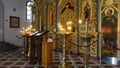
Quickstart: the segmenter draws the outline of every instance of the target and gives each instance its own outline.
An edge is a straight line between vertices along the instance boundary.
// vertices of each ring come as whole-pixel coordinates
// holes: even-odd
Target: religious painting
[[[97,24],[96,26],[97,22],[97,3],[98,5],[97,0],[81,0],[80,6],[81,8],[80,14],[81,12],[80,17],[82,19],[82,23],[80,25],[80,31],[83,37],[84,36],[87,34],[87,36],[93,36],[94,38],[95,39],[92,38],[89,40],[90,41],[86,43],[91,43],[96,40],[96,36],[98,36],[94,34],[96,31]],[[92,55],[93,56],[97,56],[97,42],[96,42],[92,44],[91,45],[88,49],[88,54]],[[82,51],[79,51],[84,53],[84,49],[83,51],[84,47],[80,47],[82,48],[80,50]],[[84,39],[83,41],[81,37],[82,42],[81,42],[82,45],[86,45],[83,43],[84,41]]]
[[[52,3],[51,3],[49,7],[49,22],[48,26],[51,30],[53,27],[56,27],[56,22],[55,24],[56,20],[56,2]]]
[[[91,10],[91,6],[89,2],[86,1],[84,6],[83,9],[84,19],[83,17],[83,22],[86,21],[84,22],[89,21],[90,21]]]
[[[78,23],[78,0],[60,0],[59,3],[59,20],[58,24],[61,24],[64,30],[63,32],[76,32],[77,31]],[[77,37],[76,39],[77,35],[78,34],[73,35],[71,33],[68,37],[67,35],[67,39],[76,44],[77,44]],[[77,46],[73,46],[75,45],[71,46],[69,46],[71,45],[66,43],[67,48],[66,48],[68,51],[77,52]],[[59,27],[58,26],[58,31],[62,32]],[[69,29],[68,26],[72,27]],[[60,45],[62,42],[62,40],[58,42],[61,42]]]
[[[49,27],[53,25],[54,25],[54,14],[52,10],[51,9],[49,15],[50,13],[49,21],[50,19]]]
[[[19,28],[19,17],[14,16],[10,16],[10,27],[13,28]]]
[[[64,1],[60,0],[62,1],[58,4],[60,4],[59,7],[60,10],[59,15],[59,23],[64,24],[62,25],[67,25],[67,22],[71,21],[72,22],[72,26],[76,28],[77,26],[78,21],[76,20],[78,20],[77,17],[78,19],[77,15],[78,17],[77,11],[78,13],[77,3],[78,5],[77,0],[62,0]]]
[[[118,4],[117,0],[104,0],[106,1],[101,1],[101,5],[102,3],[101,8],[101,24],[102,38],[102,55],[105,56],[117,57],[117,49],[116,49],[118,46],[118,42],[117,44],[118,36],[117,38],[118,34],[117,36],[118,32],[117,34],[118,30]]]

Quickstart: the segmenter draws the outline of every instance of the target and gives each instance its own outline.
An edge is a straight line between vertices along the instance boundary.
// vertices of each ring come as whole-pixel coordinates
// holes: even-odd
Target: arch
[[[4,41],[4,7],[2,1],[0,0],[0,25],[1,23],[0,28],[0,41]]]

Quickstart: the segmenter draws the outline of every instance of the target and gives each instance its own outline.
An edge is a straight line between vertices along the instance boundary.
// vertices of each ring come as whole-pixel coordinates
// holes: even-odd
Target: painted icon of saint
[[[118,28],[117,24],[118,26],[118,21],[116,17],[114,15],[114,9],[113,8],[109,8],[105,10],[105,17],[103,17],[102,21],[102,25],[103,39],[104,43],[106,46],[110,46],[108,48],[108,49],[112,49],[114,48],[109,48],[111,46],[107,43],[109,42],[113,44],[112,45],[117,47],[117,42],[116,44],[117,40],[117,26]]]
[[[88,2],[86,2],[86,4],[84,8],[84,21],[89,21],[90,19],[90,12],[91,10],[90,6]]]

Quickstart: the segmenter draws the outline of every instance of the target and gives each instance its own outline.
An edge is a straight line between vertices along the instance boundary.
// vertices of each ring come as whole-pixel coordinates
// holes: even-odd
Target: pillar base
[[[62,64],[57,68],[73,68],[67,64],[64,65]]]
[[[88,68],[88,65],[84,65],[84,68]]]

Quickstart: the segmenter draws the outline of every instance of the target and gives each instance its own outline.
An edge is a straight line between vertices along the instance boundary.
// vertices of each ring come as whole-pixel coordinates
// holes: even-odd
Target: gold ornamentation
[[[110,7],[111,8],[107,8],[105,11],[105,14],[107,17],[108,13],[107,15],[108,10],[111,10],[113,12],[111,13],[113,16],[114,12],[114,9]]]
[[[106,5],[112,5],[113,4],[113,0],[106,0],[105,4],[106,2]]]
[[[81,9],[80,13],[82,13],[81,16],[82,21],[83,20],[85,19],[85,15],[84,12],[85,14],[85,9],[87,6],[88,3],[90,5],[88,6],[90,9],[90,20],[88,22],[87,28],[88,26],[87,30],[89,31],[86,33],[92,35],[96,37],[98,33],[96,32],[97,24],[97,6],[96,8],[97,4],[97,0],[82,0],[81,3]],[[86,34],[85,30],[86,32],[86,22],[84,21],[83,22],[80,26],[81,26],[80,30],[81,29],[80,33],[81,31],[82,35],[85,35]],[[95,43],[95,46],[91,46],[90,49],[90,54],[93,55],[97,55],[97,48]],[[82,53],[85,51],[83,50],[82,49],[83,52]],[[83,39],[82,41],[84,41]],[[92,39],[91,41],[93,41]],[[94,48],[96,49],[93,49]],[[93,52],[94,51],[96,52]]]
[[[77,7],[77,0],[64,0],[60,3],[59,7],[60,9],[59,18],[59,22],[64,25],[68,22],[66,21],[72,21],[73,22],[73,26],[76,27],[78,22],[77,19],[77,10],[78,12]]]

